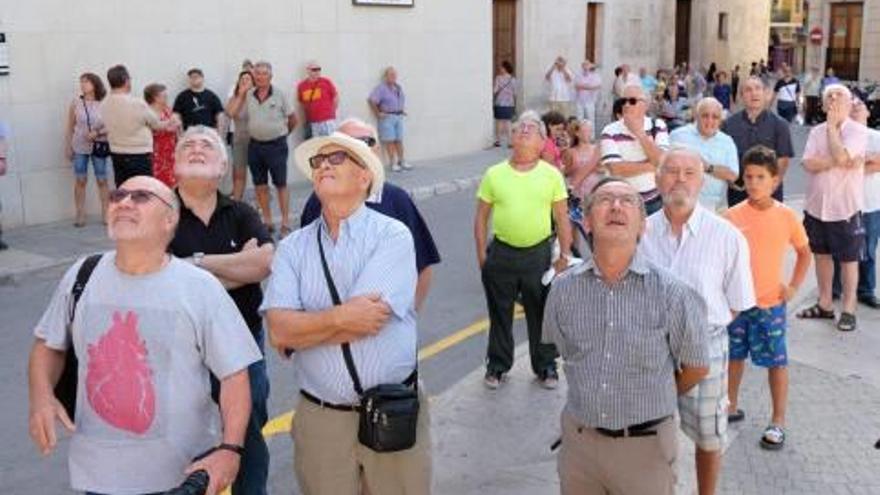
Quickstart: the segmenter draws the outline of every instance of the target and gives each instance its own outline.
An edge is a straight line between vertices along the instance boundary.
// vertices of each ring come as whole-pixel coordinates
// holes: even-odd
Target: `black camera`
[[[210,479],[208,473],[204,470],[198,470],[189,475],[180,486],[165,492],[165,495],[204,495],[207,491]]]

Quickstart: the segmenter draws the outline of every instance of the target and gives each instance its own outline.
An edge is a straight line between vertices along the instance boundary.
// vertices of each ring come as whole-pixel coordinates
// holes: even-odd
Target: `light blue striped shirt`
[[[716,132],[712,137],[706,138],[701,135],[696,125],[692,123],[674,130],[670,135],[670,141],[674,144],[679,144],[690,148],[697,152],[706,163],[718,166],[723,166],[730,169],[735,174],[739,175],[739,162],[736,145],[730,136],[720,131]],[[726,203],[727,183],[707,174],[704,179],[704,183],[700,193],[700,204],[714,211],[720,206]]]
[[[279,244],[272,266],[272,272],[260,310],[281,309],[311,312],[326,310],[333,305],[323,272],[317,241],[318,227],[321,226],[322,241],[330,272],[343,303],[353,297],[378,292],[391,309],[392,314],[387,324],[378,334],[351,342],[351,352],[364,390],[383,383],[401,383],[415,370],[417,338],[414,298],[417,278],[413,238],[403,223],[363,206],[341,223],[337,242],[332,240],[323,216],[288,236]],[[338,404],[355,404],[358,399],[344,361],[340,344],[320,345],[297,351],[293,361],[302,389],[325,401]]]

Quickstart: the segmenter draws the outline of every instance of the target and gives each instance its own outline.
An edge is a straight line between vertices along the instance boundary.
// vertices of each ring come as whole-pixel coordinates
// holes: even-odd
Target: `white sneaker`
[[[403,169],[408,171],[413,169],[413,166],[411,165],[407,162],[401,160],[399,163],[399,166]]]
[[[399,164],[395,163],[396,164],[392,164],[391,169],[392,172],[400,172],[403,170],[401,166]]]

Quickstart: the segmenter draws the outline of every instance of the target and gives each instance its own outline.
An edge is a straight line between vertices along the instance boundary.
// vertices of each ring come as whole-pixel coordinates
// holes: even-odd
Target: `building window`
[[[719,13],[718,24],[718,39],[726,41],[728,38],[728,13],[721,12],[723,13]]]

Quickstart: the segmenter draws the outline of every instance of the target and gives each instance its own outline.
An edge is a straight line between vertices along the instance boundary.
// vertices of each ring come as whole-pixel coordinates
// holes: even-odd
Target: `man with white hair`
[[[654,119],[647,116],[649,102],[640,84],[629,84],[624,87],[622,99],[623,105],[621,118],[609,124],[602,130],[600,138],[601,160],[602,165],[610,175],[622,177],[635,187],[642,197],[649,215],[662,208],[662,201],[656,186],[656,173],[662,153],[669,147],[669,137],[666,126],[662,119]]]
[[[548,103],[549,107],[549,111],[555,111],[560,113],[567,118],[571,114],[572,92],[572,85],[574,81],[574,75],[567,65],[566,59],[560,55],[555,60],[545,74],[545,80],[549,87]]]
[[[574,85],[576,91],[575,104],[575,116],[581,120],[585,119],[590,121],[595,129],[596,119],[596,109],[597,101],[601,91],[602,82],[600,74],[597,72],[595,64],[586,59],[582,64],[580,72],[575,76]]]
[[[706,97],[699,101],[695,109],[696,121],[673,130],[669,137],[672,143],[688,147],[698,152],[703,161],[705,178],[700,194],[700,203],[710,210],[715,211],[727,205],[727,184],[736,180],[739,174],[739,166],[736,145],[730,137],[719,130],[722,122],[723,109],[721,103],[713,97]]]
[[[226,149],[218,133],[209,127],[195,126],[189,128],[178,141],[175,156],[176,193],[180,204],[180,220],[169,249],[171,253],[210,273],[221,282],[234,302],[262,353],[264,346],[264,333],[258,309],[262,299],[261,282],[268,277],[273,251],[272,240],[256,211],[244,202],[236,201],[219,192],[219,185],[228,168]],[[249,365],[249,378],[251,391],[251,414],[246,434],[240,472],[232,488],[232,494],[265,495],[270,453],[260,430],[268,420],[267,403],[269,386],[265,359]]]
[[[683,148],[674,148],[664,156],[658,174],[658,186],[663,199],[663,209],[648,218],[647,232],[642,243],[643,253],[656,264],[674,274],[697,291],[705,300],[708,311],[709,373],[698,385],[678,398],[682,429],[696,444],[697,481],[700,495],[714,495],[721,468],[721,452],[725,443],[727,426],[729,341],[727,327],[735,313],[754,307],[755,300],[747,241],[741,232],[729,222],[701,206],[698,199],[704,180],[704,165],[699,153]]]
[[[418,281],[416,291],[416,309],[420,310],[429,292],[433,272],[431,266],[440,262],[439,254],[428,226],[408,192],[402,188],[386,181],[381,187],[375,188],[366,202],[366,206],[400,221],[407,226],[414,239],[416,255],[416,267],[418,274]],[[377,157],[379,156],[378,144],[375,128],[357,118],[349,118],[340,123],[338,131],[366,143]],[[301,215],[301,227],[305,227],[319,217],[322,205],[314,191],[308,199]]]
[[[109,194],[108,231],[116,250],[79,261],[65,274],[37,326],[29,365],[30,435],[44,456],[57,447],[56,419],[73,434],[69,452],[71,486],[76,490],[99,494],[165,492],[180,484],[189,473],[204,469],[211,479],[207,494],[218,494],[236,478],[251,408],[248,367],[262,357],[234,303],[214,276],[166,253],[179,219],[179,204],[173,192],[153,177],[135,176]],[[76,427],[53,390],[65,364],[65,352],[74,352],[78,360],[76,415]],[[220,409],[211,399],[210,375],[219,379]],[[86,263],[93,270],[86,286],[83,269]],[[207,456],[192,464],[192,458],[210,451]]]
[[[512,332],[514,305],[520,294],[526,317],[532,370],[543,387],[553,390],[558,384],[555,346],[542,342],[541,331],[546,290],[541,280],[543,275],[551,265],[553,234],[551,219],[554,220],[561,254],[552,267],[559,273],[566,268],[571,256],[571,226],[568,214],[566,185],[558,169],[540,159],[546,135],[546,128],[536,112],[527,110],[519,117],[512,129],[513,154],[510,158],[489,168],[483,176],[477,194],[477,209],[474,222],[474,234],[477,258],[487,302],[490,322],[489,338],[486,361],[485,385],[491,389],[497,389],[512,366],[514,357],[514,341]],[[494,237],[489,244],[487,238],[490,215]]]
[[[317,61],[311,61],[306,64],[307,77],[300,82],[297,87],[297,98],[304,111],[306,122],[311,132],[308,137],[323,136],[329,135],[336,130],[336,114],[339,103],[339,94],[334,84],[329,78],[322,76],[322,67]]]
[[[395,67],[389,66],[383,71],[383,81],[370,94],[368,98],[368,104],[376,117],[379,137],[386,154],[391,170],[397,172],[411,169],[412,165],[405,161],[403,144],[405,108],[406,98],[401,86],[398,82],[398,75]]]
[[[851,119],[852,96],[848,88],[840,84],[830,84],[823,90],[823,106],[827,116],[826,122],[814,127],[809,134],[802,163],[809,175],[804,210],[804,224],[815,259],[819,298],[815,304],[799,312],[797,316],[803,318],[835,319],[832,297],[833,258],[839,260],[842,284],[842,311],[836,327],[842,331],[853,331],[857,326],[855,313],[858,276],[858,262],[865,251],[865,231],[860,213],[864,207],[864,169],[868,136],[867,127]]]
[[[311,178],[322,205],[320,218],[288,236],[279,244],[261,311],[265,315],[273,347],[296,350],[293,364],[300,379],[301,396],[293,429],[295,471],[302,492],[314,495],[358,494],[362,482],[372,494],[431,493],[431,463],[428,401],[421,399],[416,404],[415,418],[411,400],[390,425],[396,440],[407,440],[408,449],[383,452],[366,432],[374,431],[370,418],[387,417],[378,402],[365,398],[379,387],[392,388],[414,400],[417,387],[417,330],[415,310],[416,268],[413,239],[407,228],[400,222],[366,207],[364,201],[384,183],[384,172],[381,162],[365,142],[339,132],[302,143],[295,151],[296,164],[305,175]],[[397,430],[397,426],[413,426],[405,431]]]

